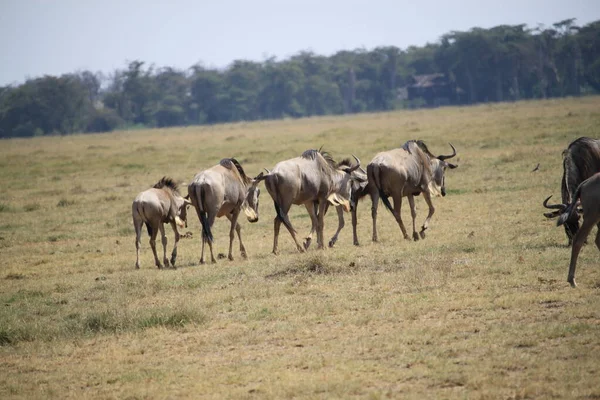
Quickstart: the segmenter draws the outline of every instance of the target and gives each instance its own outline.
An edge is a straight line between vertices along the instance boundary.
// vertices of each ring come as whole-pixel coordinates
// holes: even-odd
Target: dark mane
[[[320,154],[331,168],[336,168],[336,164],[329,152],[323,151],[321,147],[319,150],[313,149],[306,150],[306,151],[302,153],[301,157],[307,159],[311,160],[315,160],[316,158],[317,154]]]
[[[241,177],[242,181],[247,184],[251,182],[251,179],[246,175],[244,170],[240,163],[234,158],[224,158],[218,163],[222,166],[226,168],[231,169],[235,167]]]
[[[168,188],[175,192],[175,193],[179,193],[179,189],[178,186],[172,178],[164,176],[152,187],[158,189],[164,188]]]
[[[349,159],[351,158],[346,158],[337,163],[337,167],[338,169],[342,167],[352,167],[352,161]]]
[[[429,150],[424,141],[420,140],[409,140],[401,147],[406,150],[410,153],[411,152],[410,148],[410,144],[413,143],[427,155],[431,158],[436,158]]]

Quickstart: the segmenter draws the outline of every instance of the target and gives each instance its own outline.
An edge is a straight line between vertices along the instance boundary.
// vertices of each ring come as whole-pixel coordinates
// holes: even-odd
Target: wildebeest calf
[[[165,268],[169,266],[169,261],[166,255],[167,240],[163,224],[167,223],[171,224],[175,234],[175,241],[171,256],[170,264],[174,267],[177,254],[177,246],[180,236],[177,230],[177,226],[185,227],[187,218],[187,206],[191,203],[179,194],[177,185],[171,178],[163,177],[154,187],[138,194],[134,200],[132,206],[132,212],[133,222],[136,234],[136,261],[135,268],[139,270],[139,253],[141,242],[141,237],[142,225],[145,224],[150,238],[150,244],[155,259],[155,263],[158,268],[163,268],[156,253],[156,238],[158,231],[160,231],[163,248],[163,256]]]

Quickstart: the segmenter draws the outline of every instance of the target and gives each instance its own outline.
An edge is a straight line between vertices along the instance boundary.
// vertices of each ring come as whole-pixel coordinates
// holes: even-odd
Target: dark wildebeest
[[[247,177],[242,167],[235,158],[226,158],[221,160],[219,164],[197,174],[188,187],[188,194],[192,204],[196,210],[202,226],[202,242],[200,264],[205,263],[204,256],[205,242],[209,244],[212,264],[216,262],[213,252],[213,236],[211,230],[216,217],[226,216],[231,222],[228,259],[233,260],[232,249],[235,231],[240,242],[240,251],[243,258],[248,258],[241,237],[241,228],[237,220],[242,209],[250,222],[258,222],[258,198],[261,190],[256,186],[262,176],[262,173],[254,179]]]
[[[155,263],[158,268],[163,268],[156,253],[156,236],[160,230],[163,249],[163,256],[165,268],[169,266],[169,261],[166,255],[167,240],[163,224],[170,223],[175,234],[175,241],[171,256],[171,264],[174,268],[177,254],[177,247],[180,236],[176,226],[184,227],[187,223],[187,208],[189,201],[180,195],[176,184],[171,178],[163,177],[154,187],[140,193],[134,200],[132,206],[132,212],[133,222],[136,234],[136,261],[135,268],[139,270],[139,253],[141,242],[141,237],[142,225],[145,224],[150,238],[150,244],[155,259]]]
[[[312,233],[316,228],[318,249],[323,249],[324,214],[328,202],[336,206],[342,206],[346,212],[350,210],[350,197],[352,181],[352,174],[360,165],[360,161],[355,157],[357,164],[353,166],[337,165],[328,153],[317,150],[307,150],[299,157],[280,162],[263,177],[266,187],[274,202],[275,209],[273,253],[277,255],[279,230],[282,222],[290,233],[297,247],[298,251],[302,252],[309,247],[312,237]],[[298,241],[295,230],[289,221],[288,214],[292,204],[305,206],[311,219],[312,229],[303,246]]]
[[[456,153],[455,147],[450,144],[453,151],[452,155],[441,155],[436,157],[431,154],[423,142],[411,140],[407,142],[400,148],[378,153],[367,166],[368,181],[375,187],[371,190],[372,206],[373,234],[372,241],[378,241],[376,225],[378,202],[380,197],[384,204],[393,214],[400,228],[405,239],[409,238],[401,218],[401,209],[402,197],[407,196],[411,210],[413,230],[413,240],[424,238],[429,221],[435,211],[430,196],[445,195],[445,171],[447,167],[453,169],[458,166],[444,160],[454,157]],[[422,193],[429,208],[429,213],[418,235],[416,231],[416,212],[414,202],[414,196]],[[394,203],[392,208],[387,196],[392,196]]]
[[[559,211],[545,214],[548,217],[560,216],[557,222],[558,227],[570,220],[578,221],[577,204],[581,204],[584,219],[582,225],[574,236],[573,240],[571,257],[568,275],[568,282],[574,287],[576,286],[575,279],[575,272],[578,255],[587,237],[595,225],[599,228],[596,236],[595,243],[600,251],[600,173],[596,173],[591,177],[582,182],[576,189],[572,196],[572,200],[569,204],[548,205],[547,203],[551,196],[544,201],[545,208],[555,208]]]
[[[596,173],[600,171],[600,140],[584,137],[580,137],[569,144],[568,148],[563,151],[563,176],[561,182],[561,188],[562,204],[568,204],[572,202],[575,191],[582,182]],[[564,222],[565,231],[569,241],[569,245],[572,243],[573,239],[579,228],[578,217],[574,214]]]
[[[357,233],[357,209],[359,200],[369,194],[372,186],[367,179],[367,172],[361,167],[360,167],[351,174],[356,178],[352,180],[351,195],[350,200],[353,232],[353,242],[357,247],[359,244]],[[338,226],[337,230],[329,242],[329,247],[333,247],[337,241],[340,232],[345,225],[344,216],[344,210],[342,206],[336,206],[336,210],[338,218]],[[339,165],[345,165],[350,166],[350,159],[346,159],[341,161]]]

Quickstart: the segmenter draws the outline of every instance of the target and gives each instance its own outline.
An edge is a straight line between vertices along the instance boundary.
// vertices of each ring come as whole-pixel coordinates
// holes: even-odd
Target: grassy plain
[[[370,398],[553,398],[600,399],[600,274],[598,250],[591,244],[583,248],[577,273],[578,289],[571,289],[566,282],[569,255],[564,232],[542,216],[541,200],[551,194],[560,199],[561,151],[577,136],[600,137],[600,97],[584,98],[238,124],[0,141],[0,398]],[[192,211],[187,229],[193,237],[180,240],[177,270],[156,270],[147,239],[142,240],[141,270],[134,270],[135,252],[130,206],[134,197],[166,174],[186,183],[201,169],[214,165],[223,157],[237,157],[251,176],[307,149],[323,146],[338,159],[355,154],[366,164],[375,154],[415,138],[424,139],[434,153],[449,153],[448,141],[456,146],[458,169],[447,172],[447,197],[434,199],[436,210],[425,241],[403,241],[393,217],[380,205],[379,243],[371,243],[370,200],[359,202],[359,247],[353,246],[349,216],[336,248],[298,254],[288,233],[282,228],[278,256],[271,255],[274,210],[266,189],[261,196],[260,222],[241,225],[250,260],[221,261],[199,266],[200,224]],[[228,222],[224,218],[215,223],[216,252],[226,253]],[[310,224],[304,208],[293,207],[290,218],[300,233],[307,232]],[[330,237],[338,224],[334,211],[326,217],[325,236]],[[427,212],[422,198],[416,198],[419,227]],[[410,225],[407,201],[403,220]]]

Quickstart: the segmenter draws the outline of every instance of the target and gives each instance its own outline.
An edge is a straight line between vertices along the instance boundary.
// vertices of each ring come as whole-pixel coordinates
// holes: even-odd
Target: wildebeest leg
[[[175,265],[177,254],[177,249],[178,243],[180,239],[180,235],[178,231],[176,223],[173,221],[172,223],[171,221],[171,226],[174,232],[175,236],[175,241],[171,256],[170,262],[172,267],[176,269]]]
[[[136,249],[136,259],[135,268],[138,270],[140,266],[139,261],[139,255],[141,243],[141,238],[143,221],[140,219],[134,217],[133,222],[136,235],[136,243],[135,241]]]
[[[425,237],[425,231],[428,227],[429,222],[435,211],[435,209],[432,203],[431,195],[429,193],[425,191],[426,192],[421,192],[423,193],[423,197],[425,200],[428,206],[429,210],[428,215],[424,222],[421,230],[419,234],[423,240]]]
[[[595,243],[598,249],[600,250],[600,223],[598,224],[597,225],[597,229],[598,229],[596,238]]]
[[[414,241],[418,241],[419,239],[419,235],[417,234],[416,227],[416,211],[415,206],[414,197],[415,196],[411,195],[406,196],[408,197],[409,204],[411,211],[412,223],[413,233],[413,237]]]
[[[401,216],[402,194],[397,194],[392,196],[394,203],[393,207],[393,211],[392,213],[396,220],[400,228],[403,235],[404,239],[409,239],[409,237],[406,230],[402,220]]]
[[[279,229],[282,221],[276,216],[274,224],[274,243],[273,254],[277,254],[278,241]],[[299,242],[295,231],[290,222],[290,227],[286,227],[291,235],[296,245],[299,252],[304,252],[304,248]],[[286,207],[282,207],[281,210],[284,215],[288,215],[289,209],[291,205]]]
[[[338,236],[340,232],[343,228],[345,224],[343,213],[344,212],[342,206],[336,206],[336,210],[338,217],[338,226],[337,230],[334,235],[329,242],[329,247],[333,247],[337,241],[338,240]],[[353,210],[353,216],[354,214],[354,208]]]
[[[213,225],[217,214],[210,211],[208,212],[207,213],[207,221],[211,229]],[[209,248],[211,257],[211,263],[216,263],[216,260],[214,256],[213,249],[213,242],[207,239],[208,244]]]
[[[207,238],[204,233],[205,232],[202,232],[201,247],[201,256],[199,262],[200,264],[204,264],[205,262],[204,254],[205,248],[205,244],[208,239]]]
[[[372,203],[372,211],[371,209],[373,228],[372,239],[373,243],[378,241],[377,228],[377,212],[379,201],[380,196],[378,192],[375,190],[374,192],[370,193],[370,195]]]
[[[319,210],[317,214],[317,239],[318,249],[324,249],[324,218],[327,205],[326,201],[319,203]]]
[[[353,243],[355,246],[359,246],[359,243],[357,233],[357,213],[358,201],[356,201],[355,205],[351,212],[352,216],[353,237]],[[343,226],[343,213],[342,215],[342,228]]]
[[[235,232],[238,227],[241,230],[237,221],[240,211],[239,207],[238,209],[233,209],[232,213],[227,215],[227,217],[231,222],[229,237],[230,238],[229,247],[228,259],[232,261],[234,260],[232,251],[233,243],[235,236]],[[240,243],[240,249],[243,255],[245,255],[245,250],[243,247],[239,229],[238,231],[238,235]]]
[[[584,215],[584,220],[581,226],[575,235],[573,241],[571,257],[568,275],[568,281],[572,287],[576,287],[575,277],[574,279],[575,274],[577,259],[580,251],[586,240],[596,221],[592,220],[586,220]],[[595,241],[598,245],[598,236]]]
[[[312,236],[317,228],[318,222],[317,218],[318,206],[318,202],[315,201],[313,202],[304,203],[311,220],[311,229],[305,240],[303,244],[306,251],[308,249],[312,241]]]
[[[278,253],[278,239],[280,228],[282,222],[277,215],[274,219],[274,233],[273,250],[273,254],[277,255]]]
[[[169,259],[168,259],[166,254],[168,241],[166,235],[163,223],[159,223],[159,228],[161,236],[161,241],[163,248],[163,259],[164,265],[167,269],[169,266]]]
[[[149,242],[154,256],[155,262],[155,264],[159,269],[163,267],[162,266],[158,258],[156,248],[156,237],[158,233],[158,226],[161,226],[162,224],[160,221],[157,227],[157,225],[152,225],[151,228],[152,231]]]
[[[240,244],[240,250],[241,256],[245,259],[247,259],[247,255],[245,247],[243,244],[241,234],[241,225],[238,223],[236,223],[235,228]],[[227,214],[227,218],[231,221],[231,214]]]

